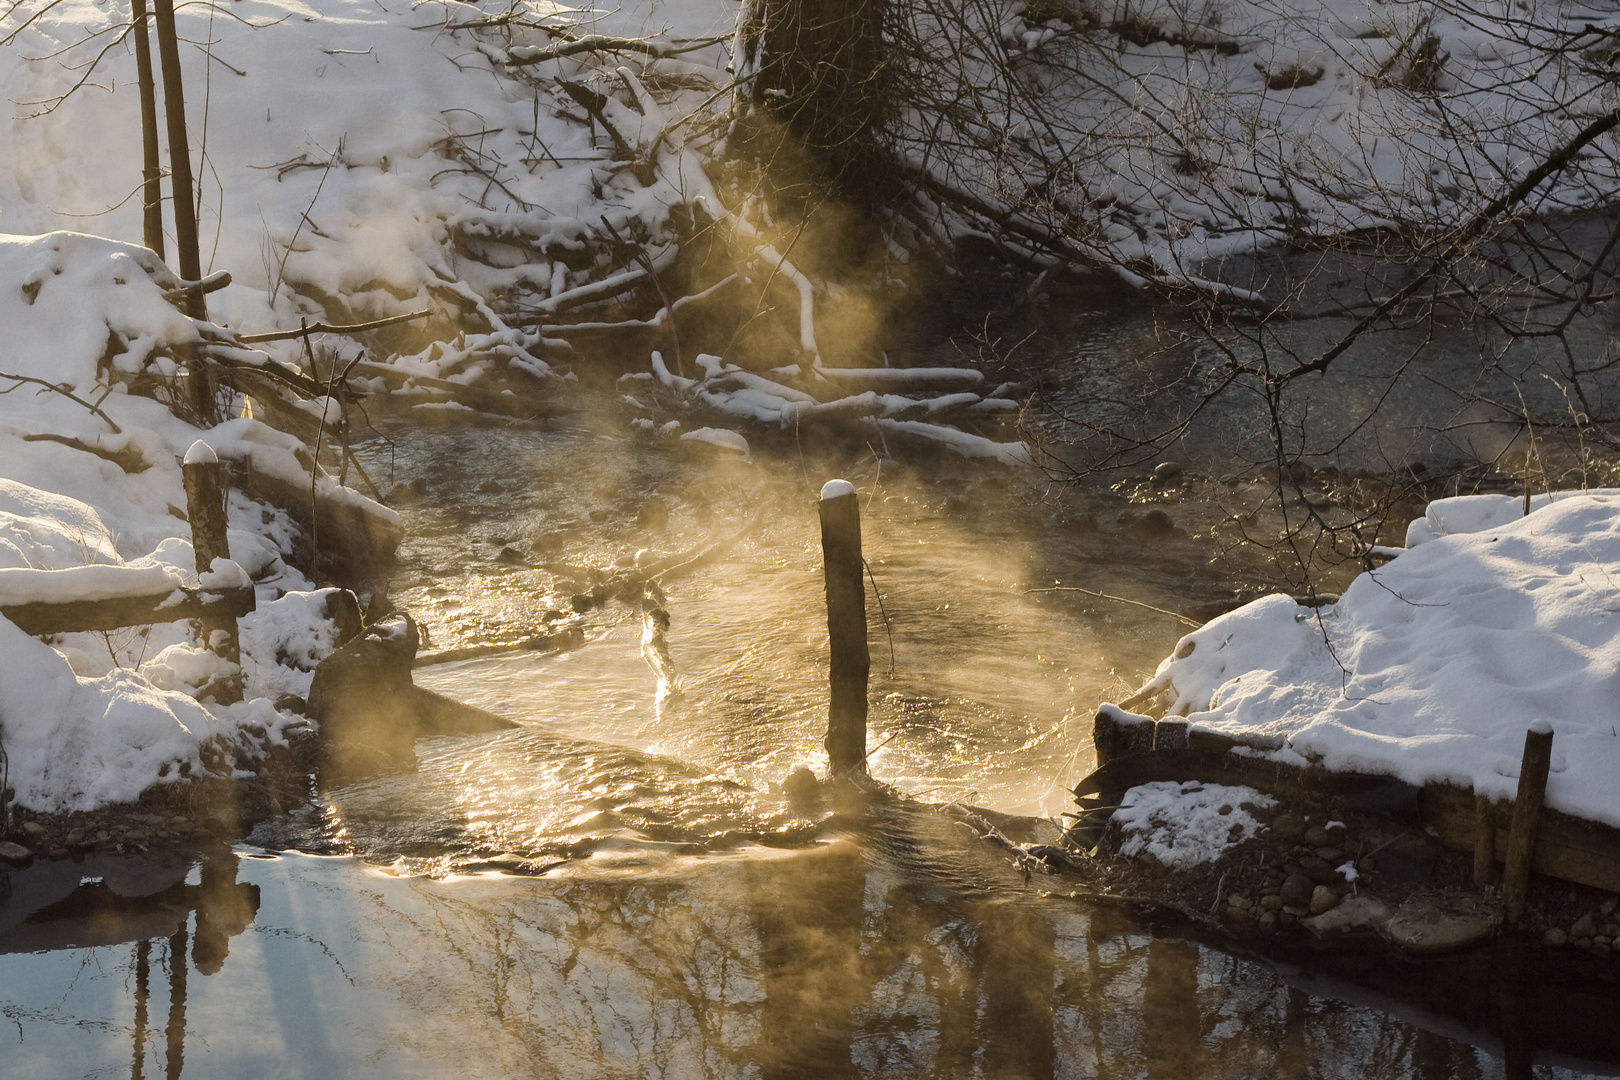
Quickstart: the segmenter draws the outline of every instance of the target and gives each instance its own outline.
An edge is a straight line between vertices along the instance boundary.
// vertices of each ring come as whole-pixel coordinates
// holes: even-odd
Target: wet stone
[[[1129,534],[1138,539],[1161,538],[1167,537],[1175,531],[1175,523],[1168,513],[1156,508],[1147,512],[1130,524],[1127,529]]]
[[[1179,483],[1184,477],[1184,469],[1179,463],[1172,461],[1167,461],[1161,463],[1154,468],[1152,475],[1153,484],[1157,487],[1167,487]]]

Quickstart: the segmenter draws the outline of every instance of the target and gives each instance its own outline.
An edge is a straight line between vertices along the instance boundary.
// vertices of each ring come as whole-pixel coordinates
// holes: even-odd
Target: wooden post
[[[868,678],[870,672],[859,507],[853,484],[841,479],[830,480],[821,490],[819,505],[830,644],[830,689],[829,724],[824,746],[828,752],[830,775],[837,776],[865,769]]]
[[[182,78],[172,0],[153,0],[160,63],[164,89],[164,101],[170,160],[172,205],[180,276],[187,282],[201,281],[200,252],[196,223],[195,188],[190,163]],[[190,404],[200,425],[211,426],[218,422],[215,379],[206,361],[194,354],[183,357],[190,381],[189,392]],[[185,293],[184,300],[186,313],[195,319],[207,320],[207,313],[203,290],[193,289]]]
[[[1542,719],[1532,724],[1526,735],[1521,765],[1517,795],[1514,805],[1502,885],[1505,914],[1508,922],[1516,922],[1523,912],[1534,847],[1536,825],[1543,803],[1550,764],[1553,733],[1550,724]]]
[[[196,568],[199,575],[209,573],[215,559],[229,559],[223,467],[214,451],[203,441],[197,440],[188,450],[182,463],[182,474],[187,500]],[[237,623],[233,616],[200,619],[204,643],[224,660],[237,664],[241,661]],[[215,700],[220,704],[230,704],[242,699],[241,677],[239,673],[216,689]]]
[[[165,257],[162,224],[160,179],[161,175],[157,129],[155,90],[148,31],[148,13],[145,0],[132,0],[132,10],[143,141],[143,243],[161,259]]]
[[[1474,874],[1474,885],[1482,890],[1494,884],[1496,877],[1496,821],[1493,801],[1484,795],[1475,794]]]

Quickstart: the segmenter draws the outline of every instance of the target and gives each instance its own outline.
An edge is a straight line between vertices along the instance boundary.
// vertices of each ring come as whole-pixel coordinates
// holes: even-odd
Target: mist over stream
[[[417,683],[519,722],[512,731],[421,740],[418,767],[324,780],[308,805],[259,825],[245,843],[194,866],[149,867],[115,855],[41,864],[11,907],[31,920],[0,960],[1,1072],[23,1076],[460,1076],[1499,1077],[1509,1073],[1499,1024],[1468,996],[1486,993],[1477,966],[1433,964],[1390,981],[1229,953],[1124,918],[1020,873],[1003,851],[931,807],[952,802],[1054,819],[1092,760],[1088,727],[1097,702],[1130,694],[1187,629],[1174,612],[1208,618],[1265,586],[1265,560],[1237,553],[1217,526],[1259,481],[1239,470],[1188,468],[1174,496],[1146,487],[1142,470],[1083,488],[950,458],[888,457],[878,445],[833,458],[763,439],[748,460],[675,441],[633,441],[617,399],[600,394],[580,413],[543,421],[386,419],[359,457],[408,519],[392,600],[418,617],[434,650],[517,641],[554,622],[598,570],[679,552],[746,530],[724,557],[667,582],[668,644],[680,684],[665,696],[643,654],[639,614],[614,600],[585,615],[583,642],[561,653],[514,652],[418,668]],[[871,774],[919,802],[879,806],[794,804],[772,790],[796,764],[824,765],[826,638],[815,495],[834,474],[856,483],[871,574]],[[1057,397],[1097,408],[1085,355],[1148,348],[1152,319],[1120,318],[1089,339]],[[1585,1075],[1595,1064],[1540,1056],[1537,1076]],[[114,882],[147,906],[108,905],[99,889]],[[1037,590],[1063,583],[1139,602]],[[1141,527],[1152,507],[1167,510],[1171,529]]]

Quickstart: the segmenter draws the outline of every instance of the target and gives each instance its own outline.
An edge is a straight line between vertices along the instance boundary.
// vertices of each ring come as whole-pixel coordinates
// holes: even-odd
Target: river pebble
[[[1279,897],[1280,902],[1279,907],[1307,908],[1314,891],[1315,883],[1303,873],[1297,873],[1289,876],[1283,883]]]
[[[1337,893],[1327,885],[1317,885],[1312,892],[1308,906],[1311,915],[1320,915],[1331,910],[1338,905],[1340,899]]]

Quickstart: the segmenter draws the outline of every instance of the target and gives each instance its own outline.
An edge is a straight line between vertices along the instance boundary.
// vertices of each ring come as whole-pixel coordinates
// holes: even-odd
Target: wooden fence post
[[[196,569],[200,575],[211,572],[214,559],[230,559],[228,539],[223,467],[214,451],[203,440],[196,440],[188,450],[182,463],[182,473],[192,534]],[[234,616],[200,619],[204,643],[223,659],[235,664],[241,662],[237,622]],[[230,704],[242,699],[241,676],[239,672],[217,688],[214,697],[219,704]]]
[[[1483,889],[1495,884],[1496,872],[1496,817],[1493,801],[1485,795],[1475,794],[1475,834],[1473,879],[1476,887]]]
[[[1537,821],[1543,804],[1550,765],[1553,732],[1546,720],[1537,720],[1526,733],[1516,800],[1514,804],[1502,885],[1505,914],[1509,922],[1517,922],[1523,911],[1531,866]]]
[[[868,678],[870,670],[859,509],[855,488],[847,481],[837,478],[824,484],[819,503],[830,647],[830,693],[828,730],[824,744],[829,756],[830,775],[838,776],[865,769]]]

